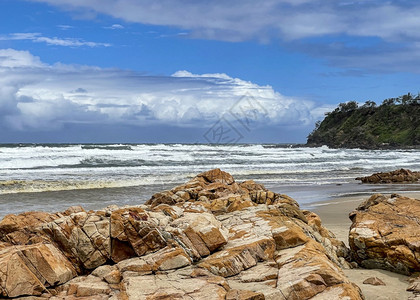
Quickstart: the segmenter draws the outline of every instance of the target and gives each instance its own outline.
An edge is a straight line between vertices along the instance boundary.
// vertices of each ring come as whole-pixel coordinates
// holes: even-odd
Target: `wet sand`
[[[406,292],[409,277],[402,275],[382,270],[375,269],[369,270],[361,269],[343,270],[349,279],[358,285],[362,290],[367,300],[397,300],[406,299],[413,294]],[[358,205],[370,196],[352,196],[350,197],[343,197],[321,202],[314,203],[308,208],[321,216],[322,224],[334,233],[338,239],[344,241],[348,246],[348,233],[351,223],[348,217],[350,212],[357,208]],[[370,277],[378,277],[386,283],[386,286],[375,286],[363,284],[363,281]],[[420,199],[420,192],[410,192],[408,193],[400,193],[405,196]]]

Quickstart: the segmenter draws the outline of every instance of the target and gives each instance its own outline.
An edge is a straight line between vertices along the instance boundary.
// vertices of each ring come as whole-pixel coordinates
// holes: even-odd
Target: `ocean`
[[[99,209],[112,204],[123,205],[135,205],[143,203],[156,192],[171,188],[187,181],[200,172],[215,168],[219,168],[232,174],[237,181],[252,179],[264,185],[273,191],[286,194],[294,198],[305,208],[317,202],[348,195],[365,195],[377,192],[408,192],[420,190],[420,184],[365,185],[355,181],[356,177],[369,175],[375,172],[389,171],[401,168],[420,170],[420,150],[376,150],[313,148],[297,148],[286,145],[271,145],[249,144],[226,145],[154,144],[37,144],[2,144],[0,148],[0,218],[7,214],[38,210],[53,212],[63,210],[72,205],[81,205],[86,209]]]

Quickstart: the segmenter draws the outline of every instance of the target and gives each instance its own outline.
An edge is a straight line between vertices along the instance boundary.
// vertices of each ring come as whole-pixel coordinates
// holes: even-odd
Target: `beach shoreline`
[[[390,192],[399,193],[408,189],[420,191],[420,183],[412,184],[385,184],[365,185],[354,179],[377,172],[391,171],[401,168],[420,170],[419,150],[374,150],[347,149],[270,147],[258,144],[224,145],[158,144],[88,144],[66,145],[44,144],[25,145],[0,145],[0,219],[8,214],[17,214],[28,211],[43,211],[54,212],[64,210],[71,205],[80,205],[89,210],[96,210],[111,205],[136,205],[144,203],[155,193],[172,188],[189,180],[197,174],[217,167],[233,175],[237,182],[253,180],[274,192],[287,195],[299,202],[301,209],[310,209],[312,202],[327,200],[339,196]]]
[[[323,226],[335,235],[337,239],[343,241],[348,247],[348,235],[351,224],[348,215],[373,194],[380,193],[388,196],[395,193],[413,198],[420,199],[419,185],[403,184],[376,185],[351,183],[345,184],[312,185],[301,188],[297,186],[276,185],[273,189],[273,184],[263,184],[269,189],[266,189],[256,181],[244,181],[240,179],[236,182],[231,174],[224,172],[219,169],[214,169],[198,175],[183,185],[173,188],[169,191],[165,191],[166,186],[159,186],[160,191],[147,201],[135,201],[134,205],[145,204],[142,208],[136,206],[130,207],[131,197],[124,203],[121,198],[127,198],[128,188],[79,190],[69,191],[53,191],[36,194],[46,202],[56,207],[58,199],[62,200],[60,205],[64,205],[68,200],[83,199],[82,205],[85,209],[90,206],[94,209],[100,202],[104,208],[106,202],[119,199],[118,204],[101,211],[92,211],[86,212],[82,207],[74,207],[69,210],[71,216],[75,216],[72,211],[87,216],[94,216],[92,220],[96,220],[96,216],[104,222],[105,230],[98,236],[103,237],[110,242],[116,239],[120,235],[111,236],[113,220],[118,220],[117,216],[132,218],[133,211],[137,211],[149,217],[146,213],[148,209],[160,216],[156,211],[157,207],[169,208],[168,204],[177,205],[179,209],[191,209],[192,202],[201,207],[192,215],[185,215],[194,218],[200,218],[196,213],[206,211],[217,214],[220,218],[220,222],[225,222],[227,227],[232,226],[230,222],[238,216],[246,216],[253,210],[261,211],[268,210],[275,220],[279,219],[278,211],[274,210],[266,205],[279,203],[286,204],[282,209],[287,209],[282,214],[281,218],[297,218],[292,222],[272,223],[278,225],[277,232],[271,228],[269,233],[278,232],[283,233],[285,228],[293,238],[289,239],[282,237],[278,242],[283,247],[287,245],[285,253],[296,250],[286,250],[294,248],[303,241],[300,236],[317,237],[316,231],[319,235],[317,241],[324,250],[320,252],[319,260],[333,260],[339,268],[334,269],[338,277],[338,283],[346,275],[350,281],[356,284],[364,295],[366,300],[391,300],[408,299],[412,294],[406,291],[409,284],[409,277],[383,270],[371,270],[360,268],[354,268],[344,259],[346,251],[343,245],[330,236],[329,232],[326,236],[320,233],[326,230],[313,220],[318,220],[314,215],[308,214],[307,223],[305,217],[310,210],[319,215]],[[364,284],[365,279],[376,277],[383,281],[385,285],[377,286]],[[113,258],[110,251],[104,254],[100,253],[104,262],[111,258],[119,261],[118,255]],[[242,244],[243,225],[240,225],[240,234],[228,235],[233,239],[240,239]],[[34,215],[53,219],[65,213],[55,215],[38,213]],[[360,291],[356,287],[348,282],[347,288],[359,295]],[[140,190],[136,188],[130,188],[130,196],[139,195]],[[93,265],[85,266],[90,269],[101,266],[102,262]],[[120,206],[130,204],[121,210],[128,212],[120,216]],[[22,215],[22,229],[26,224],[26,215]],[[13,196],[22,203],[22,195],[17,194]],[[287,223],[294,224],[299,227],[284,227]],[[144,197],[153,190],[142,191]],[[133,214],[137,220],[143,220],[140,215]],[[162,212],[162,218],[173,218]],[[181,215],[170,220],[176,223]],[[305,246],[296,253],[310,249]],[[158,224],[162,221],[156,220],[149,224]],[[260,264],[256,268],[265,268],[268,266]],[[79,227],[79,223],[72,222],[73,226]],[[300,265],[295,265],[288,268],[300,268]],[[9,221],[20,219],[12,216]],[[135,248],[127,248],[128,254]],[[247,251],[253,247],[254,239],[252,242]],[[256,226],[257,222],[251,221],[252,226]],[[117,223],[126,226],[132,223]],[[28,195],[28,202],[32,199],[32,195]],[[296,261],[300,261],[300,254],[296,257]],[[95,222],[91,228],[98,228]],[[223,236],[223,244],[228,242]],[[295,216],[298,211],[298,217],[288,217],[291,215]],[[129,255],[121,260],[130,259]],[[284,279],[287,286],[291,283]],[[214,189],[215,183],[220,188]],[[240,211],[247,206],[248,210]],[[251,212],[250,218],[255,220]],[[201,219],[197,224],[203,224]],[[40,234],[35,229],[34,234]],[[219,215],[224,212],[227,216]],[[44,219],[44,223],[51,220]],[[250,234],[255,231],[250,229]],[[212,198],[205,196],[210,194]],[[255,214],[255,218],[261,215]],[[165,226],[162,230],[168,230]],[[43,247],[41,244],[35,247]],[[261,233],[257,232],[259,238]],[[314,230],[313,234],[308,234]],[[44,198],[48,195],[49,199]],[[157,184],[154,188],[158,188]],[[166,245],[162,242],[162,246]]]
[[[409,277],[399,274],[377,269],[371,269],[355,268],[357,269],[343,270],[347,277],[361,288],[367,300],[391,300],[406,299],[413,294],[406,291]],[[349,213],[357,208],[359,204],[369,198],[369,195],[362,195],[358,196],[348,196],[333,198],[329,200],[311,203],[309,210],[314,212],[320,216],[323,226],[333,232],[338,239],[344,242],[348,247],[348,237],[349,229],[352,223],[349,218]],[[384,281],[387,286],[376,286],[363,284],[363,281],[370,277],[377,277]],[[420,192],[412,192],[402,193],[401,194],[411,198],[420,199]],[[382,193],[389,196],[392,193]]]

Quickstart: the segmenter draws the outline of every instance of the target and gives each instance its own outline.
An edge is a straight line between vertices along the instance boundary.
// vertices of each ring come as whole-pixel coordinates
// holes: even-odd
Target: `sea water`
[[[215,168],[219,168],[232,174],[237,181],[253,179],[276,192],[287,194],[295,199],[304,207],[314,202],[344,195],[362,195],[382,191],[403,192],[420,190],[420,184],[402,185],[363,185],[355,181],[356,177],[369,175],[375,172],[389,171],[401,168],[420,170],[420,150],[376,150],[313,148],[298,148],[287,145],[265,145],[249,144],[227,145],[149,144],[84,144],[19,144],[7,145],[0,145],[0,218],[7,214],[33,210],[58,211],[73,205],[81,205],[88,209],[99,209],[111,204],[124,205],[134,205],[143,203],[156,192],[171,188],[187,181],[200,172]]]

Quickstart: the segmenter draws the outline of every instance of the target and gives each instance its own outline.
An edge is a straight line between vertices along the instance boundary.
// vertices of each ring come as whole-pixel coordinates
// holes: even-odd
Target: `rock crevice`
[[[170,190],[155,194],[145,205],[123,207],[111,206],[102,210],[85,212],[81,207],[73,207],[62,213],[28,213],[17,216],[10,215],[0,222],[0,292],[2,297],[40,296],[54,300],[65,299],[162,299],[327,299],[363,299],[359,288],[350,282],[340,269],[350,267],[346,259],[350,251],[324,227],[316,214],[301,210],[296,201],[285,195],[273,193],[260,184],[250,181],[237,183],[229,173],[216,169],[198,175],[186,183]],[[32,218],[35,222],[26,222]]]

